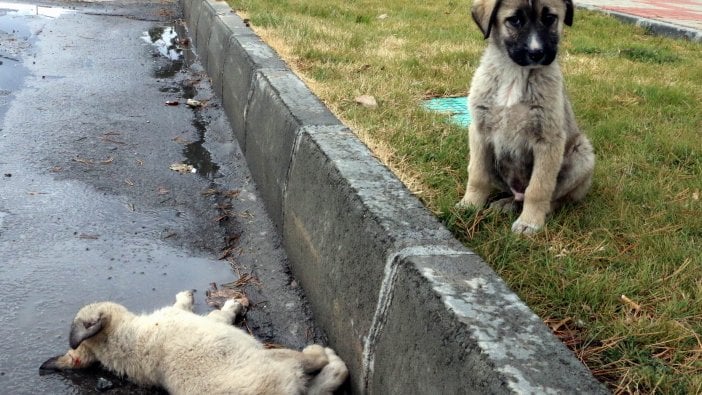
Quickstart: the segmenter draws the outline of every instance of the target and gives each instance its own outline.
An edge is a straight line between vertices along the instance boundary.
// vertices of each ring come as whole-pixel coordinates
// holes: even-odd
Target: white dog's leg
[[[239,302],[233,299],[228,299],[225,303],[220,310],[214,310],[207,315],[207,317],[213,320],[221,322],[228,324],[232,324],[236,318],[238,314],[242,311],[243,307]]]
[[[308,391],[308,395],[331,395],[340,386],[344,383],[348,375],[348,370],[345,364],[336,354],[331,348],[325,348],[325,352],[329,361],[329,363],[309,382]]]
[[[192,312],[193,310],[194,298],[193,291],[187,290],[188,291],[183,291],[176,294],[176,303],[172,306],[183,310]]]

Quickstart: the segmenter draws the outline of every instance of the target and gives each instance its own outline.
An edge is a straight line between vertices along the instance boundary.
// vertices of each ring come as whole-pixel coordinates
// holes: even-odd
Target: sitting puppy
[[[63,370],[84,368],[97,361],[107,369],[140,385],[164,387],[171,394],[331,394],[345,381],[348,373],[346,365],[331,349],[315,345],[308,346],[301,352],[285,349],[265,349],[261,343],[231,324],[243,307],[235,300],[228,300],[221,309],[202,316],[193,313],[193,292],[185,291],[176,295],[176,303],[147,315],[135,315],[119,304],[104,302],[87,305],[78,312],[71,326],[69,342],[71,349],[64,355],[51,358],[42,364],[41,369]]]
[[[542,228],[547,214],[565,202],[581,200],[590,188],[595,160],[591,143],[578,129],[570,103],[566,95],[562,75],[556,59],[557,47],[564,25],[571,26],[573,19],[573,5],[571,0],[473,0],[472,16],[488,41],[488,46],[473,77],[469,95],[470,111],[474,120],[469,129],[469,142],[470,154],[466,192],[458,207],[483,207],[494,188],[511,196],[495,202],[490,207],[501,209],[513,208],[516,202],[523,205],[523,210],[512,226],[512,231],[519,233],[533,233]]]

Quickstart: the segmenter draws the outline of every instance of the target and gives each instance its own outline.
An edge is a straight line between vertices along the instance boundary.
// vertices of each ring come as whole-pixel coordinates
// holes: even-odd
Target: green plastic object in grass
[[[450,97],[446,98],[436,98],[425,100],[422,105],[428,110],[448,115],[450,122],[466,128],[468,127],[471,121],[471,117],[468,108],[468,101],[467,97]]]

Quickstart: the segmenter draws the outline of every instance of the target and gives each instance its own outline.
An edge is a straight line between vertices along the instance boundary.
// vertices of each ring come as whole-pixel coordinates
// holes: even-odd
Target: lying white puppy
[[[193,292],[185,291],[176,294],[176,303],[147,315],[135,315],[119,304],[104,302],[87,305],[78,312],[71,327],[69,344],[71,348],[66,354],[52,358],[43,363],[40,369],[64,370],[85,368],[97,361],[107,369],[140,385],[162,387],[172,394],[331,394],[344,382],[348,374],[347,367],[332,349],[312,344],[300,352],[288,349],[265,349],[259,341],[231,324],[242,309],[241,303],[229,299],[221,309],[202,316],[193,313]]]

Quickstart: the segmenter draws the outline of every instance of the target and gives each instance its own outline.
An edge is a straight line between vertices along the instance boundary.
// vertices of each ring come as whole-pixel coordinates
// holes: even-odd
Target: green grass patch
[[[421,108],[421,101],[427,97],[465,95],[486,43],[471,20],[468,1],[409,2],[400,0],[230,0],[231,6],[250,19],[253,27],[279,53],[329,107],[382,159],[463,242],[482,256],[598,377],[618,393],[702,393],[702,164],[702,45],[659,37],[606,16],[578,9],[573,27],[566,30],[559,57],[578,122],[593,142],[598,159],[593,188],[583,203],[565,207],[550,218],[544,231],[533,237],[517,237],[509,229],[514,216],[492,214],[485,211],[458,212],[453,208],[465,189],[468,147],[466,131]],[[371,110],[354,104],[354,97],[365,94],[376,96],[379,107]]]

